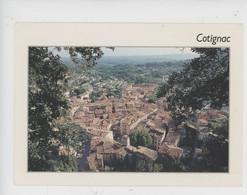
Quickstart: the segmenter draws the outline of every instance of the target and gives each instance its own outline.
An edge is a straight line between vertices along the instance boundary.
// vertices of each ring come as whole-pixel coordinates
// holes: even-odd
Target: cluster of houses
[[[174,131],[174,126],[169,112],[164,110],[164,106],[165,98],[161,98],[155,103],[148,103],[148,100],[157,86],[154,84],[144,84],[146,85],[134,86],[129,86],[123,89],[121,99],[116,99],[112,97],[107,98],[104,93],[97,101],[92,103],[88,102],[81,102],[77,99],[75,100],[72,115],[74,122],[79,124],[84,128],[85,128],[90,136],[90,148],[89,155],[87,158],[90,170],[97,170],[104,167],[106,162],[117,160],[123,160],[127,155],[136,157],[153,162],[157,159],[158,154],[167,154],[176,160],[186,153],[186,149],[179,146],[180,140],[185,138],[185,133],[182,131]],[[152,137],[152,146],[148,148],[140,146],[136,147],[130,145],[129,134],[135,130],[144,130]],[[203,112],[199,112],[197,116],[197,124],[207,124],[207,121],[212,118],[218,118],[223,119],[227,117],[214,110]],[[198,138],[205,141],[212,132],[207,128],[200,128]],[[197,147],[196,152],[201,153],[201,149]],[[117,140],[114,135],[119,135]]]
[[[142,146],[134,147],[128,144],[129,145],[124,145],[112,139],[104,137],[98,137],[94,136],[91,140],[90,153],[87,159],[88,159],[88,163],[90,170],[96,170],[104,167],[105,163],[114,162],[117,160],[122,160],[122,161],[128,156],[129,158],[134,156],[139,158],[142,159],[153,162],[157,159],[158,155],[158,152],[156,151]]]

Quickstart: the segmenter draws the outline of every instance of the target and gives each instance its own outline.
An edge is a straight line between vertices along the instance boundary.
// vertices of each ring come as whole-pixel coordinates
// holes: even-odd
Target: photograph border
[[[111,185],[144,186],[240,186],[242,182],[242,75],[242,24],[137,24],[117,23],[113,24],[95,23],[37,23],[17,23],[15,29],[15,183],[19,185]],[[46,46],[90,46],[101,45],[118,47],[116,46],[161,47],[189,47],[188,45],[194,45],[190,47],[229,47],[230,49],[230,125],[229,132],[230,138],[229,153],[231,154],[229,162],[229,173],[124,173],[79,173],[83,175],[78,176],[78,173],[27,173],[27,163],[27,132],[27,70],[28,48],[30,45],[35,46],[45,45]],[[207,43],[198,43],[195,39],[195,35],[202,31],[206,34],[228,35],[232,38],[230,43],[221,43],[214,45]],[[234,154],[234,150],[239,152]],[[233,67],[232,64],[238,64]],[[183,29],[183,31],[177,30],[178,29]],[[81,34],[77,34],[78,30]],[[61,34],[57,35],[58,31]]]

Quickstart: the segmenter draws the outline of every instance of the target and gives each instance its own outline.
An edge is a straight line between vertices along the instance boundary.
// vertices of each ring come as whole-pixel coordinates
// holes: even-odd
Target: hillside
[[[136,83],[134,84],[143,83],[155,83],[160,84],[167,80],[168,76],[173,72],[181,70],[184,63],[189,62],[191,58],[195,57],[197,55],[187,54],[182,55],[175,55],[153,56],[106,56],[101,59],[97,61],[98,65],[94,67],[89,71],[94,71],[97,75],[101,76],[103,80],[108,80],[112,76],[113,76],[119,79],[122,79],[129,83]],[[75,72],[80,74],[84,71],[80,68],[72,62],[70,58],[61,58],[61,62],[69,67]]]

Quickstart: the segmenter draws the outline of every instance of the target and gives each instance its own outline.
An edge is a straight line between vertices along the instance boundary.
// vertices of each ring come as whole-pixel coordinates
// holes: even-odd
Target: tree
[[[228,140],[223,137],[225,136],[217,136],[210,138],[206,143],[205,149],[200,159],[199,160],[198,164],[201,168],[203,171],[212,172],[226,172],[229,170],[228,169],[229,147],[227,146],[229,145]]]
[[[130,141],[131,145],[135,146],[135,147],[139,146],[150,147],[152,144],[152,139],[151,137],[146,131],[142,130],[136,130],[130,133]]]
[[[207,140],[205,144],[205,148],[202,154],[198,160],[198,164],[201,168],[203,171],[214,172],[227,172],[228,170],[229,147],[228,131],[229,123],[228,125],[228,120],[218,120],[213,121],[210,121],[208,125],[208,126],[212,128],[214,135],[215,136],[212,136]]]
[[[169,77],[168,82],[162,87],[158,93],[159,97],[163,96],[167,96],[167,102],[168,108],[171,112],[172,116],[175,121],[177,125],[186,120],[194,116],[196,110],[204,107],[208,105],[213,108],[221,108],[223,105],[228,106],[229,104],[229,48],[192,48],[191,50],[196,53],[200,54],[200,56],[191,60],[190,62],[184,64],[181,71],[172,73]]]
[[[78,95],[85,93],[86,91],[84,88],[80,87],[74,90],[74,92]]]
[[[163,85],[158,93],[158,97],[165,96],[167,100],[167,107],[170,111],[176,125],[178,125],[186,121],[184,126],[186,130],[186,134],[190,134],[189,145],[193,147],[195,144],[195,140],[197,132],[195,128],[188,124],[195,119],[196,110],[208,107],[217,109],[221,109],[224,106],[229,106],[229,48],[191,48],[192,51],[200,54],[200,56],[191,60],[190,62],[184,64],[182,71],[172,73],[169,77],[167,83]],[[228,121],[226,120],[221,124],[217,121],[209,121],[209,127],[213,129],[214,135],[209,138],[206,142],[202,155],[195,159],[184,160],[184,164],[187,166],[188,170],[195,171],[207,171],[214,172],[218,171],[223,172],[228,170]]]
[[[63,143],[67,140],[62,140],[62,136],[57,134],[63,131],[56,131],[57,125],[56,120],[64,116],[65,111],[69,109],[69,103],[64,94],[64,92],[67,86],[67,78],[68,68],[60,62],[60,56],[53,53],[49,47],[29,47],[29,70],[28,77],[29,81],[28,90],[28,140],[29,170],[40,170],[38,171],[50,170],[48,160],[57,155],[58,155],[58,149],[59,145],[54,143]],[[89,68],[97,64],[96,60],[102,57],[103,53],[99,47],[57,47],[52,49],[59,51],[63,49],[69,53],[72,60],[76,63],[83,69]]]
[[[157,99],[157,95],[158,91],[159,88],[157,87],[154,91],[150,97],[148,102],[151,103],[155,103]]]
[[[155,162],[154,161],[154,165],[158,166],[158,171],[167,172],[182,172],[186,171],[184,166],[180,160],[179,159],[175,159],[170,156],[167,154],[162,154],[164,155],[159,155]]]
[[[48,48],[40,47],[29,47],[29,79],[28,102],[28,116],[29,140],[33,142],[38,144],[39,152],[42,157],[48,151],[52,151],[56,150],[51,142],[51,141],[54,136],[53,127],[53,121],[62,116],[62,109],[68,109],[69,105],[67,100],[63,93],[65,89],[67,83],[65,78],[66,76],[67,68],[59,62],[59,57],[54,55],[48,51]]]
[[[55,136],[58,141],[58,145],[66,147],[69,154],[70,148],[72,148],[78,151],[83,149],[84,143],[85,145],[87,141],[87,137],[86,133],[82,127],[80,127],[80,125],[73,123],[70,122],[66,123],[58,124],[57,127],[56,136]]]
[[[184,157],[182,160],[183,165],[185,166],[187,171],[194,172],[228,172],[229,160],[228,162],[229,156],[229,144],[228,140],[224,138],[225,137],[221,135],[219,136],[214,135],[216,136],[212,136],[206,141],[205,146],[202,153],[196,158],[189,157]]]

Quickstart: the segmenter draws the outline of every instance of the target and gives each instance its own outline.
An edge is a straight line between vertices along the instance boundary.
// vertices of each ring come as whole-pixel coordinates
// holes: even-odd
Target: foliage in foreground
[[[29,47],[29,70],[28,107],[28,171],[48,171],[57,167],[57,163],[63,162],[62,170],[75,170],[75,162],[71,156],[60,158],[59,155],[59,146],[67,146],[76,149],[80,143],[82,147],[85,140],[85,136],[81,127],[71,123],[57,125],[57,119],[64,117],[66,121],[70,120],[63,115],[69,110],[69,104],[64,93],[67,86],[67,81],[66,77],[68,72],[68,68],[60,62],[60,58],[59,55],[55,55],[48,47]],[[63,49],[67,51],[74,62],[78,64],[83,69],[96,65],[96,60],[100,58],[104,54],[99,47],[64,47]],[[62,47],[57,47],[56,50],[60,51]],[[66,160],[67,158],[71,160]]]
[[[223,105],[228,107],[229,103],[229,48],[193,48],[191,50],[201,55],[197,58],[193,58],[189,63],[184,64],[182,71],[172,73],[169,77],[167,83],[163,85],[158,93],[158,97],[165,96],[167,97],[167,107],[171,112],[172,116],[176,123],[178,125],[190,118],[194,116],[197,109],[200,109],[206,106],[210,106],[212,108],[220,109]]]
[[[172,73],[169,77],[167,83],[160,87],[157,96],[161,97],[165,96],[167,100],[166,105],[166,109],[170,110],[171,114],[176,126],[182,123],[186,128],[186,124],[193,123],[196,117],[196,112],[207,107],[221,110],[220,109],[225,106],[229,106],[229,48],[192,48],[193,52],[200,54],[200,56],[192,60],[188,63],[184,64],[182,71]],[[200,171],[211,172],[224,172],[228,171],[228,124],[228,120],[222,121],[212,120],[208,122],[208,127],[212,129],[214,134],[206,142],[202,154],[195,158],[193,156],[194,152],[192,151],[192,155],[181,160],[184,165],[186,171],[196,172]],[[191,142],[189,146],[194,150],[198,132],[194,132],[193,139],[188,140]]]

